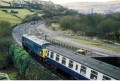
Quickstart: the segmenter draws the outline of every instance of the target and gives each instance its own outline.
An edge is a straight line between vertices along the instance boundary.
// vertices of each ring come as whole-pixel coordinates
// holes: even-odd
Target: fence
[[[72,46],[68,44],[66,44],[54,39],[47,39],[47,41],[48,41],[52,44],[58,45],[58,46],[62,47],[75,51],[79,49],[79,48]]]

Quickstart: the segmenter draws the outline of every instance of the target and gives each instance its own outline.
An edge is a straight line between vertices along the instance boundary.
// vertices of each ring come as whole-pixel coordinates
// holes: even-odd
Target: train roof
[[[28,35],[29,34],[26,34],[22,36],[32,41],[41,46],[45,44],[49,44],[50,42],[37,38],[39,37]]]
[[[70,50],[68,50],[64,48],[54,45],[49,45],[45,48],[48,49],[59,54],[64,56],[79,63],[84,65],[90,68],[92,68],[92,69],[102,73],[111,77],[112,78],[116,79],[120,79],[120,68],[114,66],[103,62],[89,57],[87,56],[81,55],[77,53]]]

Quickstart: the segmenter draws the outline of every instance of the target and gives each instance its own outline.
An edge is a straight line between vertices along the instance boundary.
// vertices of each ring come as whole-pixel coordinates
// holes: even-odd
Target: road
[[[66,36],[62,33],[57,31],[51,30],[47,28],[46,27],[44,23],[45,22],[40,21],[36,22],[36,24],[32,25],[30,24],[32,23],[28,23],[22,24],[14,28],[13,32],[13,36],[16,41],[19,45],[21,45],[22,35],[25,34],[37,35],[37,36],[41,34],[46,34],[48,39],[57,40],[61,42],[75,47],[80,48],[86,49],[93,52],[94,53],[106,56],[115,56],[120,57],[120,53],[119,53],[112,51],[100,48],[95,47],[88,45],[84,44],[71,40],[70,39],[70,38]]]

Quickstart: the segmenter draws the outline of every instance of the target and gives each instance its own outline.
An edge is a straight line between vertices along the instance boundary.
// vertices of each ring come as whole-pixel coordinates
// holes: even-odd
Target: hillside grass
[[[25,9],[7,9],[10,14],[10,11],[13,10],[17,10],[18,12],[18,14],[14,14],[23,19],[24,19],[26,15],[30,15],[35,13],[33,12],[28,11],[30,10]]]
[[[35,13],[28,11],[30,10],[24,9],[10,9],[4,8],[0,8],[0,20],[8,21],[9,22],[13,24],[19,23],[23,20],[21,19],[24,19],[26,15],[30,15]],[[10,14],[11,10],[17,10],[18,12],[18,14],[12,14],[14,13]],[[1,11],[4,9],[5,9],[9,12],[8,13]],[[21,17],[19,18],[15,17],[14,15],[19,16],[17,17]]]
[[[90,45],[91,46],[100,48],[113,51],[120,53],[120,46],[118,45],[106,43],[98,39],[96,40],[91,39],[93,38],[90,39],[89,37],[79,36],[73,36],[69,39],[82,43],[83,44]],[[75,38],[72,38],[73,37]]]
[[[0,20],[3,21],[7,21],[11,23],[20,23],[21,21],[22,20],[18,18],[13,16],[13,15],[6,13],[2,11],[0,11]]]

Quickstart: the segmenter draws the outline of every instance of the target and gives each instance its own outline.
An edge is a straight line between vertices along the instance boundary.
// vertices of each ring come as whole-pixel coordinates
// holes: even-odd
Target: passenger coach
[[[74,52],[60,47],[52,45],[50,45],[46,47],[47,51],[46,58],[45,58],[48,62],[57,67],[61,69],[72,76],[73,77],[77,79],[84,80],[89,80],[87,79],[96,80],[120,80],[120,68],[116,67],[100,61],[94,59],[83,55],[78,54]]]

